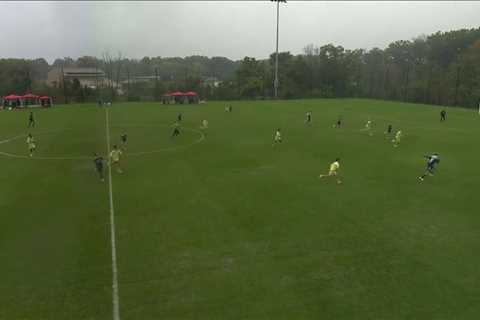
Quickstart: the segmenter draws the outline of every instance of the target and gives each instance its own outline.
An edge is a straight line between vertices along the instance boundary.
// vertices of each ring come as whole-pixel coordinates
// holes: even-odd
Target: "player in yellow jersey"
[[[112,151],[110,152],[109,159],[109,164],[115,166],[118,173],[123,173],[123,172],[120,165],[120,159],[123,153],[122,152],[116,145],[114,145]]]
[[[274,146],[282,142],[282,136],[280,130],[281,129],[277,129],[274,136],[274,141],[273,146]]]
[[[400,130],[399,129],[395,135],[394,139],[392,140],[393,144],[394,147],[398,147],[401,141],[402,135],[402,131]]]
[[[340,167],[339,160],[340,162],[340,158],[336,158],[334,162],[330,164],[329,173],[327,174],[320,174],[319,177],[320,179],[326,177],[335,177],[338,184],[341,184],[342,182],[338,177],[338,171]]]
[[[366,131],[367,132],[369,136],[373,136],[373,122],[369,119],[365,125],[364,131]]]
[[[35,152],[36,147],[35,140],[32,135],[32,134],[29,133],[26,140],[30,154],[30,157],[32,157],[34,152]]]

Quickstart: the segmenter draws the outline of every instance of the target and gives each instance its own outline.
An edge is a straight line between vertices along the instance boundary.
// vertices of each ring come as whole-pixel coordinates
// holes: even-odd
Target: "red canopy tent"
[[[29,93],[22,96],[23,102],[23,103],[25,106],[32,105],[36,105],[38,104],[38,100],[39,96],[37,95],[31,94],[33,93]]]
[[[191,91],[189,91],[184,94],[190,104],[194,103],[198,103],[199,102],[199,98],[198,93]]]
[[[176,91],[174,92],[168,93],[164,95],[164,97],[169,98],[173,98],[173,100],[171,99],[163,99],[163,103],[170,103],[172,100],[176,103],[180,103],[182,104],[186,102],[191,103],[198,103],[198,93],[197,93],[193,91],[189,91],[184,93],[180,91]]]
[[[162,102],[164,104],[168,104],[173,103],[171,102],[175,100],[175,96],[172,95],[172,93],[167,93],[163,95]]]
[[[48,96],[41,96],[37,99],[39,99],[40,103],[43,107],[48,107],[52,105],[52,98]]]
[[[40,97],[37,95],[35,95],[31,93],[29,93],[22,96],[23,99],[37,99]]]
[[[4,97],[4,100],[11,101],[22,99],[22,96],[19,96],[14,94],[10,94],[10,95]]]
[[[27,93],[29,94],[26,94],[22,97],[25,99],[37,99],[40,97],[37,95],[35,95],[31,93]]]
[[[11,107],[16,108],[14,107],[21,108],[25,107],[34,106],[33,107],[41,105],[41,106],[48,107],[52,105],[52,98],[48,96],[41,96],[30,93],[20,96],[15,94],[11,94],[3,97],[3,108]]]
[[[179,91],[175,91],[175,92],[168,93],[165,95],[169,98],[172,98],[168,101],[164,101],[170,103],[172,103],[171,102],[183,104],[185,100],[185,95],[183,92]]]
[[[22,107],[22,97],[15,94],[11,94],[4,97],[3,98],[3,106],[4,108],[9,107]]]

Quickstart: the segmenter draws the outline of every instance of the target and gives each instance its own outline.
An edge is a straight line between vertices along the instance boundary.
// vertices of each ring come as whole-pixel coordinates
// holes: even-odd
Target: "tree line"
[[[124,57],[121,52],[115,53],[104,52],[101,57],[83,56],[76,59],[68,57],[56,59],[50,66],[45,59],[0,59],[0,95],[6,95],[12,93],[22,94],[26,92],[34,92],[54,96],[60,103],[95,101],[99,99],[116,100],[127,100],[134,101],[143,98],[155,100],[160,100],[164,93],[178,90],[187,91],[191,90],[198,91],[203,97],[213,98],[214,84],[233,77],[240,62],[221,57],[188,56],[184,58],[145,57],[141,59],[132,59]],[[103,71],[109,81],[104,81],[96,88],[83,87],[78,79],[60,81],[57,87],[47,86],[46,82],[48,72],[56,68],[60,69],[77,68],[90,68]],[[138,81],[139,77],[150,78],[150,81]]]
[[[391,42],[386,49],[374,48],[367,51],[362,49],[350,50],[331,44],[320,46],[309,45],[305,47],[302,54],[293,55],[288,52],[279,52],[279,96],[284,99],[317,97],[332,98],[359,97],[441,105],[477,107],[480,99],[480,28],[435,33],[429,36],[423,36],[410,40]],[[223,97],[248,98],[254,99],[271,97],[273,93],[274,65],[275,57],[273,53],[268,60],[258,60],[247,57],[243,59],[232,81],[224,83],[223,89],[227,92]]]
[[[431,104],[471,107],[477,106],[480,98],[480,28],[435,33],[428,36],[421,36],[411,40],[403,40],[390,43],[385,49],[375,48],[369,50],[357,49],[351,50],[332,44],[320,46],[307,45],[301,54],[294,55],[289,52],[279,52],[279,98],[285,99],[300,98],[336,98],[359,97]],[[113,55],[106,52],[100,58],[88,56],[73,59],[68,57],[56,59],[50,66],[44,59],[27,60],[23,59],[0,59],[0,94],[17,93],[32,91],[50,95],[68,101],[92,101],[101,97],[134,101],[146,98],[159,101],[165,92],[177,90],[197,90],[203,98],[228,100],[237,99],[269,99],[273,97],[274,53],[267,59],[258,59],[246,57],[240,61],[233,61],[224,57],[214,57],[192,56],[183,58],[145,57],[141,59],[129,59],[118,53]],[[63,68],[80,67],[97,68],[103,70],[109,80],[106,86],[95,89],[82,87],[78,81],[65,82],[58,88],[46,87],[45,82],[47,72],[53,68]],[[137,81],[139,76],[150,76],[149,81]]]

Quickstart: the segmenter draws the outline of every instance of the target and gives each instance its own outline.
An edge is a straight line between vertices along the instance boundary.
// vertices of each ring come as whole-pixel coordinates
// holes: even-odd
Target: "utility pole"
[[[272,2],[276,2],[277,19],[276,20],[276,49],[275,64],[275,68],[274,89],[274,96],[276,100],[278,97],[278,89],[279,85],[278,72],[278,55],[279,35],[279,6],[280,2],[286,3],[286,0],[271,0]]]

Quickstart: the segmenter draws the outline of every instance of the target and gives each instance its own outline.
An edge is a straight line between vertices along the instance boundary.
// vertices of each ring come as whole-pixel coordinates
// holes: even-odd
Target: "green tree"
[[[256,58],[245,57],[242,61],[239,67],[236,72],[236,80],[240,97],[248,98],[252,99],[261,96],[263,92],[263,71],[264,69],[261,62],[255,59]]]

